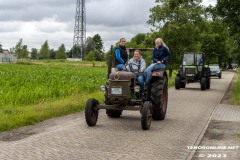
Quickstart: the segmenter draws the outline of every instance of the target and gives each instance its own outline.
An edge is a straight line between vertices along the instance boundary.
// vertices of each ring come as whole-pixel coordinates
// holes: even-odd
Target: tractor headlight
[[[140,86],[135,86],[134,88],[135,92],[139,92],[140,90]]]
[[[104,85],[103,84],[100,88],[101,91],[105,91],[106,90],[106,86]]]

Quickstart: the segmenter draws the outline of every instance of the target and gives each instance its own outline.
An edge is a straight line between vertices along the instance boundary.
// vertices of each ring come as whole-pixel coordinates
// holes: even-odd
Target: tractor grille
[[[195,68],[186,68],[185,70],[186,76],[195,76]]]

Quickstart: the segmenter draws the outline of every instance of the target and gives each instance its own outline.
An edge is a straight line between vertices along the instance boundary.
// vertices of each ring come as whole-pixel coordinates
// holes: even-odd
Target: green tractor
[[[210,69],[208,65],[206,65],[206,58],[204,53],[200,53],[188,52],[189,53],[184,53],[183,58],[182,64],[180,67],[178,71],[178,73],[175,79],[175,89],[179,90],[181,88],[185,88],[187,83],[189,83],[200,82],[200,86],[201,90],[211,89],[210,88],[211,79],[210,76]]]

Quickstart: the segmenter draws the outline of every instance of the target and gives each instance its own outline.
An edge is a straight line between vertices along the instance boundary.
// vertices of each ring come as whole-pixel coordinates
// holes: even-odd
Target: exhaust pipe
[[[108,65],[108,70],[107,77],[109,80],[109,76],[111,73],[112,64],[113,58],[113,45],[111,45],[111,51],[109,56]]]

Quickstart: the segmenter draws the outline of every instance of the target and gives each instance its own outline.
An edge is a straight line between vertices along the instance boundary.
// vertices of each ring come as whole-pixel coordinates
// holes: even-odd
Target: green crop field
[[[4,131],[23,126],[37,123],[50,118],[64,115],[83,110],[87,99],[93,97],[97,99],[102,103],[104,98],[104,93],[98,88],[107,81],[106,76],[107,72],[106,63],[102,62],[83,62],[51,61],[21,61],[16,64],[1,64],[0,67],[0,131]],[[174,86],[174,81],[175,73],[174,71],[173,78],[169,78],[169,86]]]
[[[97,89],[102,84],[106,81],[106,68],[95,68],[73,67],[54,67],[50,66],[26,65],[1,65],[0,74],[0,106],[2,107],[8,105],[12,106],[19,105],[27,105],[37,103],[51,99],[77,94],[81,92],[91,92]]]
[[[106,68],[81,67],[67,66],[55,66],[33,65],[5,64],[0,66],[0,131],[9,130],[9,129],[41,121],[47,118],[58,116],[78,111],[85,103],[88,97],[96,95],[100,100],[101,98],[96,91],[99,90],[99,86],[105,83],[106,79]]]

